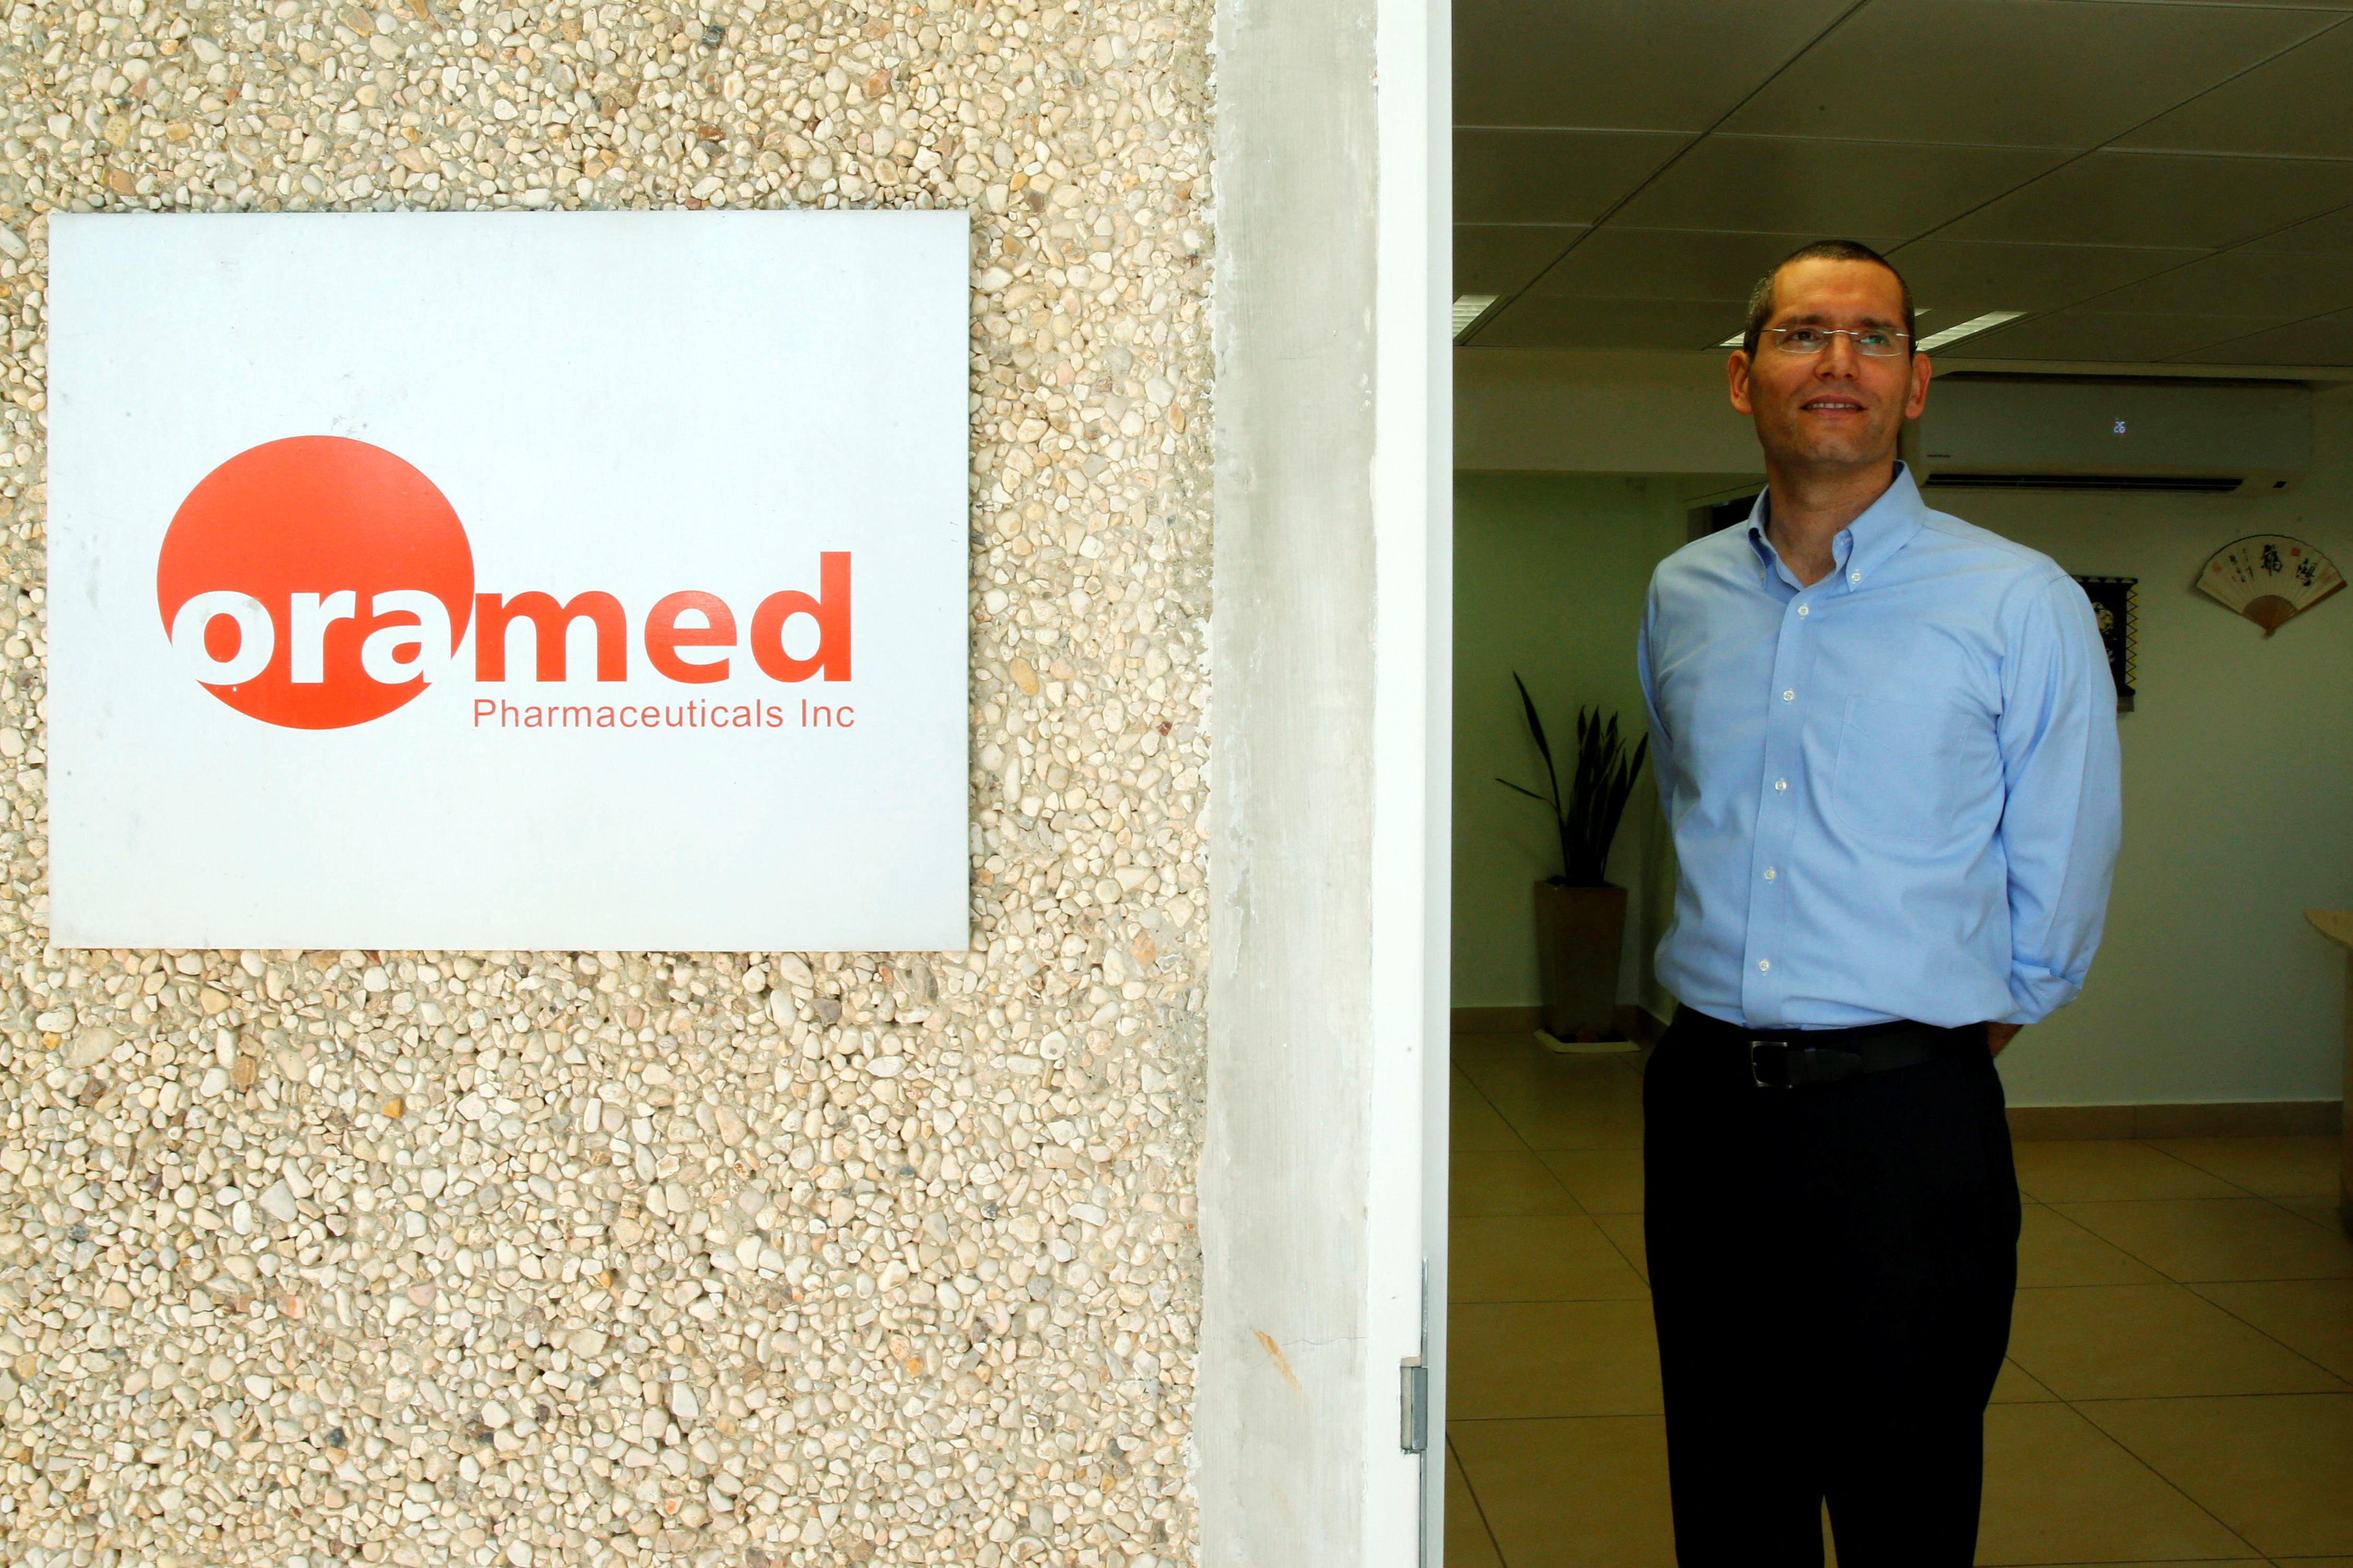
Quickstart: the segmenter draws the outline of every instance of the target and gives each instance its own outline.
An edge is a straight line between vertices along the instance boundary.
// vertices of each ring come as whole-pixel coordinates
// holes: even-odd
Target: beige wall
[[[1648,729],[1634,664],[1634,639],[1651,565],[1683,542],[1683,485],[1672,479],[1536,473],[1463,473],[1456,477],[1453,841],[1453,1005],[1458,1007],[1530,1005],[1539,998],[1532,884],[1559,870],[1559,854],[1546,808],[1503,787],[1498,775],[1544,792],[1543,761],[1529,735],[1512,675],[1518,673],[1537,702],[1556,755],[1567,764],[1577,711],[1588,704],[1616,714],[1630,748]],[[1627,810],[1609,868],[1612,880],[1630,889],[1629,934],[1620,997],[1667,1011],[1672,1004],[1651,977],[1650,954],[1672,913],[1672,875],[1652,775],[1646,764]]]
[[[1932,503],[2054,555],[2070,572],[2140,577],[2139,710],[2123,718],[2126,827],[2106,938],[2083,998],[2024,1037],[2002,1060],[2013,1101],[2027,1104],[2333,1099],[2340,1093],[2343,986],[2340,958],[2302,921],[2304,907],[2353,908],[2353,829],[2344,815],[2353,742],[2353,595],[2329,601],[2270,638],[2188,586],[2213,550],[2252,531],[2296,534],[2353,567],[2353,406],[2326,398],[2316,405],[2315,470],[2291,492],[2253,499],[1942,491]],[[1533,806],[1515,823],[1490,774],[1526,773],[1527,751],[1493,689],[1510,661],[1547,671],[1556,711],[1583,700],[1633,705],[1632,647],[1643,585],[1656,554],[1680,542],[1681,497],[1722,492],[1726,480],[1465,474],[1458,484],[1456,1005],[1525,1005],[1535,1000],[1525,887],[1538,867],[1540,816]],[[1599,414],[1552,444],[1571,456],[1611,449],[1614,433]],[[1703,425],[1719,394],[1694,375],[1678,422]],[[1648,851],[1628,843],[1614,864],[1639,870]],[[1656,821],[1630,816],[1629,837],[1655,834]]]
[[[1525,350],[1457,350],[1454,355],[1456,387],[1456,468],[1461,471],[1535,471],[1603,473],[1675,473],[1739,472],[1759,468],[1753,433],[1725,401],[1724,360],[1713,354]]]
[[[508,1563],[955,1562],[1183,1562],[1195,1551],[1187,1450],[1199,1293],[1191,1174],[1200,1105],[1206,571],[1206,5],[741,5],[682,14],[630,5],[501,9],[475,0],[240,7],[111,0],[10,11],[12,69],[0,88],[0,487],[8,531],[5,649],[5,1042],[0,1048],[0,1540],[58,1562]],[[58,952],[43,945],[41,450],[46,214],[53,209],[960,205],[974,210],[974,955]]]

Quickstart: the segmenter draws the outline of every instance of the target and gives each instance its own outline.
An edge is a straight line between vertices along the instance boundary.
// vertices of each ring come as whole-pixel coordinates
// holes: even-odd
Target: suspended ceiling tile
[[[1454,216],[1461,223],[1589,224],[1609,209],[1693,140],[1683,133],[1619,131],[1477,128],[1454,131]]]
[[[1936,359],[2042,359],[2119,363],[2145,363],[2167,359],[2281,324],[2276,316],[2210,316],[2106,313],[2070,310],[2025,320],[2009,327],[1974,336],[1934,352]]]
[[[2275,328],[2247,337],[2221,342],[2179,356],[2181,360],[2191,363],[2235,364],[2353,365],[2353,311],[2348,311]]]
[[[2353,206],[2348,206],[2248,242],[2246,248],[2254,251],[2324,254],[2353,254]]]
[[[2314,255],[2240,249],[2216,254],[2182,268],[2132,285],[2095,300],[2094,307],[2101,311],[2263,314],[2295,319],[2353,307],[2353,255]]]
[[[1626,228],[1613,225],[1592,231],[1566,259],[1537,282],[1536,292],[1550,297],[1619,297],[1724,301],[1744,305],[1753,286],[1791,252],[1820,237],[1811,234],[1741,233]],[[1878,247],[1896,243],[1891,237],[1862,237]]]
[[[2353,95],[2348,92],[2348,79],[2353,79],[2353,24],[2340,23],[2331,30],[2176,109],[2122,139],[2123,146],[2328,158],[2353,156]]]
[[[1775,79],[1722,125],[1726,132],[1889,140],[2086,148],[2106,141],[2327,25],[2333,18],[2309,12],[2116,3],[2108,0],[1875,0]]]
[[[2089,154],[1941,230],[1936,238],[2219,248],[2353,202],[2353,163],[2116,151]]]
[[[1706,129],[1847,10],[1852,0],[1461,0],[1453,8],[1454,118],[1458,124],[1617,127],[1697,132]]]
[[[1789,138],[1709,136],[1620,209],[1616,220],[1639,227],[1793,232],[1828,238],[1859,233],[1916,235],[2024,184],[2072,155],[2063,151]]]
[[[1916,241],[1892,253],[1891,259],[1906,279],[1919,305],[1936,308],[1938,321],[1946,323],[1990,310],[2041,311],[2060,309],[2211,254],[2197,249],[1988,243],[1938,239]]]
[[[1522,296],[1477,332],[1472,342],[1479,348],[1529,347],[1693,350],[1711,346],[1738,331],[1743,325],[1740,307],[1731,303],[1645,300],[1569,299]]]
[[[1507,295],[1520,290],[1588,230],[1582,226],[1511,226],[1459,224],[1453,229],[1453,291],[1457,296],[1467,294]]]

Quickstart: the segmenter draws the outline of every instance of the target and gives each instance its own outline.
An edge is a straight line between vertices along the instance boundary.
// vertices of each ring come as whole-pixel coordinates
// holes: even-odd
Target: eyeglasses
[[[1834,336],[1844,335],[1852,338],[1855,351],[1867,357],[1893,357],[1905,353],[1909,334],[1880,329],[1853,330],[1798,326],[1764,329],[1764,335],[1772,338],[1778,352],[1799,356],[1814,356],[1827,348]]]

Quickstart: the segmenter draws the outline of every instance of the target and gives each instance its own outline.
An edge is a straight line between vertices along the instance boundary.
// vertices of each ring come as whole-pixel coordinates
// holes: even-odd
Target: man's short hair
[[[1830,239],[1810,243],[1789,254],[1757,283],[1749,298],[1743,347],[1753,359],[1774,309],[1775,284],[1778,272],[1793,263],[1812,258],[1872,263],[1885,268],[1895,278],[1901,293],[1907,356],[1912,353],[1917,339],[1915,315],[1908,282],[1885,257],[1869,246],[1851,239]]]

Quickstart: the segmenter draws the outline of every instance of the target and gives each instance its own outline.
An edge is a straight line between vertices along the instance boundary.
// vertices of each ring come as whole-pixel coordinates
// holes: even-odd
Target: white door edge
[[[1377,552],[1372,902],[1373,1156],[1367,1215],[1369,1268],[1366,1522],[1367,1563],[1390,1568],[1442,1563],[1449,970],[1451,611],[1450,11],[1446,0],[1377,0],[1378,186],[1373,504]],[[1427,1447],[1418,1456],[1400,1447],[1398,1365],[1418,1357],[1428,1370]]]

